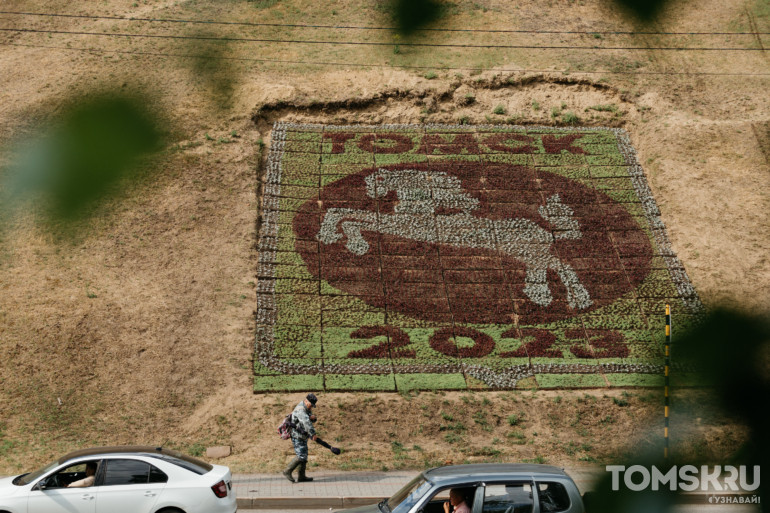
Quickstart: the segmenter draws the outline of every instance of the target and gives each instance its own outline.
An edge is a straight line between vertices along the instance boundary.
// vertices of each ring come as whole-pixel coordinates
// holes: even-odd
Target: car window
[[[168,476],[164,472],[152,465],[150,465],[150,469],[149,480],[150,483],[166,483],[168,480]]]
[[[555,513],[568,510],[570,506],[570,499],[567,491],[563,484],[556,482],[538,482],[538,496],[541,513]]]
[[[532,493],[532,488],[530,483],[506,483],[504,484],[491,484],[486,486],[484,493],[484,500],[482,513],[532,513],[534,504]]]
[[[448,501],[449,499],[449,494],[450,490],[451,489],[447,488],[440,491],[434,495],[431,499],[431,501]]]
[[[476,490],[475,486],[467,487],[456,486],[452,488],[445,488],[436,493],[430,500],[431,506],[425,510],[428,513],[435,511],[443,513],[443,503],[450,502],[450,494],[452,490],[461,497],[466,506],[470,511],[473,507],[473,502]],[[433,507],[437,504],[439,507]],[[456,511],[453,507],[452,511]]]
[[[392,496],[386,503],[389,510],[393,513],[407,513],[432,487],[432,484],[420,475],[415,478]]]
[[[103,486],[119,485],[146,484],[149,482],[150,470],[150,465],[145,462],[137,460],[121,459],[112,459],[106,461],[106,469],[104,475]]]
[[[86,462],[83,462],[67,467],[61,470],[57,473],[67,485],[71,481],[85,477],[86,473]]]
[[[94,473],[89,477],[87,473],[87,466],[92,465],[95,473],[98,467],[98,460],[94,461],[80,462],[68,466],[47,477],[41,484],[48,488],[81,487],[87,487],[94,486],[95,482]]]
[[[168,451],[165,453],[148,453],[146,456],[158,459],[175,465],[199,475],[203,475],[209,472],[213,469],[212,465],[192,457],[179,453]]]

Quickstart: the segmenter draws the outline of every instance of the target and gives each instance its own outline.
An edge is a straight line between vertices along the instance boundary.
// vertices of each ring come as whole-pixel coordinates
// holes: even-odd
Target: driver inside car
[[[470,510],[461,491],[454,488],[450,490],[449,497],[449,501],[444,503],[444,513],[450,513],[450,504],[455,509],[451,510],[455,513],[470,513]]]
[[[93,486],[95,482],[95,476],[97,468],[97,464],[94,462],[88,462],[86,465],[86,477],[77,481],[72,482],[67,486],[68,488],[87,487]]]

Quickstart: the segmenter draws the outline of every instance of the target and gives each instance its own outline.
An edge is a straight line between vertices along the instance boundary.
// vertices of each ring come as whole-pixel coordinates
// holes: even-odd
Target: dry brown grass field
[[[123,187],[66,237],[41,225],[34,210],[18,212],[4,225],[0,242],[0,476],[20,472],[68,451],[91,445],[164,444],[196,455],[211,445],[231,445],[234,454],[223,461],[237,471],[275,471],[289,458],[290,444],[279,441],[274,429],[302,394],[253,395],[251,384],[255,332],[258,188],[273,121],[332,123],[507,123],[556,126],[575,114],[580,125],[626,128],[660,208],[673,246],[707,308],[721,303],[761,312],[770,300],[770,47],[770,9],[766,0],[684,0],[673,2],[660,20],[643,28],[617,14],[611,3],[595,0],[453,0],[439,26],[446,28],[524,30],[533,32],[431,32],[396,39],[391,31],[275,26],[285,24],[387,27],[381,0],[279,1],[129,0],[16,0],[2,3],[2,11],[82,16],[0,15],[0,165],[11,163],[11,148],[55,119],[67,101],[98,89],[146,90],[151,108],[168,120],[168,141],[149,179]],[[476,393],[320,394],[320,434],[345,450],[338,459],[314,449],[313,463],[327,469],[419,468],[448,461],[522,460],[568,465],[604,463],[638,446],[655,446],[662,432],[662,394],[657,389],[480,392]],[[747,429],[707,405],[707,390],[676,391],[672,413],[673,451],[719,460],[739,449]],[[510,48],[420,47],[410,43],[497,45]],[[317,40],[326,44],[275,43],[254,39]],[[662,47],[718,47],[738,50],[666,50]],[[183,39],[179,36],[241,38],[253,41]],[[512,48],[524,46],[581,46],[573,49]],[[190,23],[194,20],[249,23],[253,25]],[[379,46],[337,44],[350,41],[387,43]],[[209,55],[202,68],[194,55]]]

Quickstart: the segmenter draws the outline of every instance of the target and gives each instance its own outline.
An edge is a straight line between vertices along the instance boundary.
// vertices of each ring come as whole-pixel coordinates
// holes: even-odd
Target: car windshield
[[[53,470],[60,465],[59,461],[55,461],[44,467],[30,473],[24,474],[19,476],[13,480],[13,484],[19,486],[24,486],[34,481],[43,475]]]
[[[407,513],[433,485],[421,475],[419,475],[391,497],[385,504],[391,513]]]

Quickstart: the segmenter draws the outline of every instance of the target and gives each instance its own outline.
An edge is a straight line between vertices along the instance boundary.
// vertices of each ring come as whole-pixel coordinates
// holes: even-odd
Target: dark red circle
[[[354,295],[371,305],[426,320],[466,323],[510,324],[518,317],[519,324],[539,324],[556,321],[599,308],[614,301],[640,284],[648,273],[653,252],[649,238],[628,210],[605,194],[580,182],[540,169],[501,163],[455,162],[407,163],[380,167],[390,170],[412,169],[446,173],[460,178],[464,192],[480,201],[470,215],[494,219],[526,218],[546,229],[555,229],[537,212],[549,196],[558,193],[562,203],[569,206],[578,222],[582,236],[578,239],[561,239],[554,242],[550,251],[572,267],[593,301],[588,308],[576,310],[566,302],[566,289],[555,271],[548,269],[547,278],[553,300],[547,307],[535,303],[524,292],[525,265],[514,257],[494,250],[452,246],[411,240],[405,237],[361,230],[370,247],[365,254],[358,255],[346,249],[346,237],[331,244],[320,243],[317,237],[325,213],[331,208],[344,208],[389,214],[397,204],[395,191],[381,198],[367,196],[365,177],[379,169],[368,167],[321,188],[319,198],[303,203],[293,220],[297,249],[313,275],[326,281],[343,294]]]

